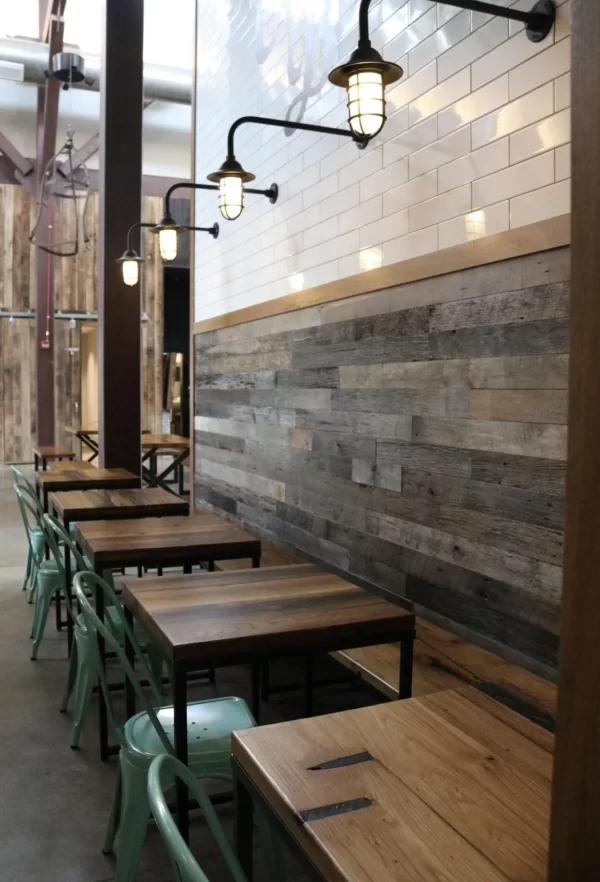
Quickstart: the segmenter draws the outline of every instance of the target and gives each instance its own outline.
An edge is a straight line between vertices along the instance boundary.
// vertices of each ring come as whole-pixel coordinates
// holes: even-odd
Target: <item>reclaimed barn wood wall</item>
[[[32,445],[35,434],[35,362],[34,319],[17,318],[11,327],[8,318],[0,318],[0,462],[25,462],[33,460]],[[23,188],[15,185],[0,185],[0,309],[27,312],[35,308],[35,252],[28,239],[35,218],[35,207],[27,204],[31,198]],[[144,428],[160,432],[161,424],[163,312],[163,274],[157,239],[148,232],[143,237],[143,307],[149,318],[142,329],[142,416]],[[55,311],[97,314],[97,237],[98,200],[93,193],[88,208],[88,240],[76,258],[54,258],[54,287]],[[70,330],[68,320],[56,319],[54,329],[56,384],[55,415],[56,443],[71,447],[74,442],[66,427],[79,424],[81,411],[81,370],[79,354],[67,349],[80,347],[81,327],[79,321],[75,330]],[[58,200],[54,224],[54,239],[58,244],[72,240],[72,209],[65,200]],[[162,198],[146,197],[143,201],[143,220],[158,221],[162,215]]]
[[[563,537],[567,399],[569,248],[561,248],[413,283],[196,336],[195,441],[196,503],[228,513],[274,539],[413,601],[419,610],[484,641],[491,641],[551,666],[556,665]]]

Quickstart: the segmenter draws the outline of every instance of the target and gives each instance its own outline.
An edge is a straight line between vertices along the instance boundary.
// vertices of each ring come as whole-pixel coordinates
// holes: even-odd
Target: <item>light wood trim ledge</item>
[[[200,334],[254,321],[387,288],[525,255],[569,245],[571,238],[571,214],[554,218],[379,268],[296,293],[291,294],[202,321],[194,324],[194,335]]]

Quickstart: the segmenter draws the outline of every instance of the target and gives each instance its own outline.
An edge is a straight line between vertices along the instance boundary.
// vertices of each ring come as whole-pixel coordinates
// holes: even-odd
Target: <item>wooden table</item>
[[[37,472],[36,477],[36,483],[38,490],[38,494],[42,493],[43,510],[48,513],[48,498],[50,493],[60,491],[69,492],[90,489],[128,489],[141,488],[141,478],[124,469],[98,469],[87,464],[82,467],[63,468],[57,471],[45,472]]]
[[[298,656],[309,657],[334,650],[395,640],[401,640],[400,697],[411,695],[414,630],[414,614],[310,564],[293,566],[138,580],[124,580],[123,601],[137,618],[155,645],[160,647],[173,672],[175,749],[178,757],[187,764],[187,672],[205,665],[218,666],[251,663],[253,672],[253,711],[258,722],[260,706],[260,666],[271,659]],[[177,792],[178,815],[182,834],[187,837],[188,825],[187,789],[180,782]],[[312,691],[310,678],[307,683],[307,692]]]
[[[60,492],[50,494],[49,501],[50,510],[61,520],[68,531],[71,522],[101,520],[121,520],[131,518],[153,518],[171,516],[187,516],[189,509],[188,503],[168,491],[157,488],[145,489],[115,490],[98,489],[82,491]],[[101,744],[106,745],[101,753],[102,759],[108,759],[108,738],[105,703],[100,696],[100,714]],[[65,574],[67,602],[71,604],[71,565],[69,548],[65,545]],[[99,591],[96,600],[97,614],[102,617],[104,613],[104,599]],[[67,619],[69,648],[72,642],[72,623],[70,615]],[[102,664],[104,661],[104,641],[99,639]]]
[[[54,473],[75,469],[90,469],[94,470],[98,467],[86,460],[72,460],[68,461],[54,461],[51,466],[51,471]]]
[[[167,480],[172,473],[179,485],[179,496],[184,494],[182,467],[190,452],[190,441],[188,437],[172,434],[145,434],[142,438],[142,466],[144,479],[149,486],[159,486],[165,489],[169,489]],[[158,473],[157,464],[157,457],[168,452],[173,454],[173,460],[162,472]]]
[[[553,738],[549,733],[468,686],[463,690],[434,693],[428,696],[234,733],[232,745],[238,816],[238,851],[247,878],[252,879],[252,801],[278,826],[287,841],[306,858],[319,879],[336,882],[546,882],[551,785]]]
[[[41,462],[43,471],[46,471],[48,460],[73,460],[76,454],[66,448],[55,446],[39,445],[34,448],[34,468],[37,473]]]
[[[189,566],[206,561],[213,570],[215,560],[250,559],[254,567],[260,566],[261,548],[260,540],[220,517],[210,513],[200,513],[185,517],[172,517],[119,520],[103,520],[78,523],[73,536],[99,576],[104,570],[140,566]],[[101,758],[106,759],[110,753],[105,717],[100,715],[100,742]],[[176,497],[168,493],[170,501]]]

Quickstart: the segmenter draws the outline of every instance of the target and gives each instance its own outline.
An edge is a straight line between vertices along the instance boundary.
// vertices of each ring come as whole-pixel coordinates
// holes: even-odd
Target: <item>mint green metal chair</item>
[[[35,607],[31,635],[33,639],[31,654],[31,659],[35,661],[40,642],[43,636],[52,599],[63,588],[64,580],[55,560],[44,560],[45,540],[43,522],[43,517],[32,499],[22,487],[15,487],[15,491],[22,513],[33,566],[35,573],[35,579],[30,592],[35,600]],[[44,539],[41,548],[37,546],[32,536],[33,527],[38,527],[42,532]]]
[[[71,695],[75,693],[71,747],[76,750],[79,746],[81,732],[89,706],[98,674],[96,656],[93,650],[93,639],[88,630],[85,617],[81,613],[75,616],[67,601],[67,610],[73,621],[73,633],[74,639],[69,660],[66,685],[60,707],[61,713],[66,713]],[[60,522],[55,518],[47,514],[43,518],[48,543],[64,584],[66,580],[65,566],[62,548],[67,546],[71,554],[75,571],[90,571],[90,563],[81,553],[76,544]],[[161,653],[149,642],[145,641],[141,630],[136,636],[148,654],[150,666],[157,683],[161,682],[163,665]],[[124,642],[124,632],[121,626],[121,620],[115,607],[109,605],[105,610],[105,621],[121,644]],[[103,577],[114,591],[114,584],[111,570],[106,570]]]
[[[176,777],[181,778],[187,786],[191,797],[195,799],[204,816],[210,831],[219,848],[235,882],[248,882],[235,854],[231,849],[217,815],[200,781],[181,762],[171,755],[164,754],[154,759],[150,767],[148,777],[148,797],[152,813],[168,849],[177,882],[209,882],[208,878],[202,870],[180,833],[165,799],[164,790],[171,787]]]
[[[28,550],[25,574],[22,586],[22,590],[26,590],[30,584],[35,585],[36,578],[37,574],[35,562],[40,554],[43,554],[45,549],[43,532],[38,526],[32,526],[28,538]],[[13,477],[13,488],[19,487],[37,500],[35,489],[22,472],[15,466],[11,466],[11,470]],[[17,496],[21,517],[23,521],[26,533],[27,533],[27,527],[25,523],[26,515],[24,511],[19,497]],[[32,551],[31,544],[35,549],[35,555]]]
[[[118,833],[117,863],[115,882],[133,882],[141,855],[150,811],[147,793],[148,770],[153,759],[163,753],[174,754],[174,706],[160,707],[161,699],[159,688],[120,606],[116,605],[116,599],[110,586],[94,573],[78,573],[74,580],[74,589],[90,634],[94,634],[93,646],[108,717],[120,743],[118,780],[103,850],[111,854]],[[188,748],[189,766],[195,777],[231,781],[230,740],[232,731],[253,727],[255,723],[249,709],[242,699],[231,697],[188,703]],[[143,709],[121,726],[117,721],[105,672],[101,666],[97,639],[103,637],[107,649],[115,653]],[[112,629],[102,622],[92,607],[87,594],[103,590],[106,605],[115,605],[124,632],[130,641],[136,662],[149,682],[152,695],[157,707],[153,707],[143,690],[137,675]]]

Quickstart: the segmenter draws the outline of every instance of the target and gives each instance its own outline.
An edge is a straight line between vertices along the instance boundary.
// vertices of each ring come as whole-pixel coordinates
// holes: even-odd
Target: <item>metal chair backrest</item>
[[[164,796],[164,790],[171,786],[175,778],[180,778],[187,786],[192,797],[196,799],[207,823],[210,831],[219,848],[235,882],[247,882],[247,878],[227,840],[216,812],[200,781],[194,776],[186,766],[173,756],[165,754],[154,759],[150,767],[147,787],[151,810],[163,838],[167,846],[176,876],[177,882],[209,882],[208,878],[199,865],[182,837]]]
[[[55,517],[45,514],[43,518],[44,531],[51,551],[60,573],[64,578],[65,574],[65,564],[63,555],[60,546],[60,542],[63,542],[73,556],[76,570],[87,570],[88,566],[85,561],[77,545],[64,527]]]
[[[35,526],[44,532],[43,512],[35,494],[32,497],[25,486],[15,486],[14,488],[23,522],[25,528],[26,536],[32,559],[37,567],[41,567],[44,560],[44,556],[43,552],[32,540],[32,533]]]
[[[117,721],[113,701],[113,695],[109,689],[105,670],[101,663],[98,642],[98,635],[103,638],[108,649],[114,652],[136,694],[142,710],[146,712],[166,752],[173,753],[174,749],[158,719],[142,687],[139,679],[114,631],[103,622],[94,609],[88,595],[96,598],[101,591],[105,608],[113,605],[124,633],[131,643],[136,664],[149,683],[156,705],[160,706],[162,702],[160,690],[154,676],[127,620],[121,605],[112,589],[104,579],[92,572],[85,570],[76,574],[73,583],[74,590],[90,635],[95,635],[95,639],[91,640],[92,650],[96,656],[99,678],[106,705],[108,717],[123,748],[125,744],[121,728]]]

